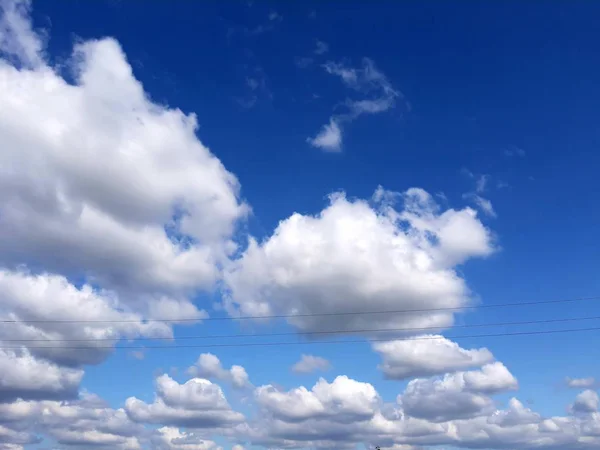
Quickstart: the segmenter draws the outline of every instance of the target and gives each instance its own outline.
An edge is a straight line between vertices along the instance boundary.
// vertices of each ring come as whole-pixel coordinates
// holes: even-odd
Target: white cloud
[[[493,400],[486,395],[504,391],[517,389],[518,385],[516,380],[503,364],[497,362],[485,366],[479,371],[458,372],[454,374],[448,374],[442,378],[416,379],[411,381],[399,399],[405,412],[411,416],[436,422],[444,422],[454,419],[466,419],[489,414],[494,411]]]
[[[331,365],[329,361],[324,358],[312,355],[301,354],[301,359],[292,366],[292,371],[296,373],[303,374],[310,373],[318,371],[326,371],[331,369]]]
[[[578,413],[593,413],[598,411],[600,400],[598,393],[595,391],[589,389],[584,391],[577,395],[574,402],[571,406],[571,411]]]
[[[219,386],[201,378],[194,378],[181,385],[167,375],[162,375],[156,379],[156,399],[151,405],[132,396],[125,401],[125,409],[129,417],[134,421],[139,423],[162,424],[169,426],[197,428],[216,428],[230,426],[244,421],[244,416],[232,410]]]
[[[571,388],[591,388],[596,386],[596,382],[595,378],[591,377],[583,378],[574,378],[566,377],[565,380],[566,385]]]
[[[60,367],[47,361],[35,359],[27,350],[16,350],[0,349],[0,402],[12,401],[19,398],[26,399],[70,399],[77,398],[80,383],[83,376],[83,370]]]
[[[373,349],[381,355],[383,360],[380,367],[386,377],[392,379],[401,379],[436,375],[481,366],[493,361],[493,355],[487,348],[473,349],[468,350],[461,348],[458,344],[438,335],[424,335],[414,340],[399,340],[373,343]]]
[[[203,439],[202,437],[190,432],[184,432],[175,427],[162,427],[156,430],[157,434],[152,439],[153,448],[156,450],[222,450],[222,447],[218,446],[214,441]]]
[[[97,291],[87,284],[78,289],[61,276],[45,274],[34,275],[23,271],[14,272],[0,269],[0,318],[16,321],[0,327],[0,340],[6,347],[30,346],[31,355],[62,365],[77,367],[83,364],[99,364],[112,352],[112,347],[119,338],[148,337],[172,337],[172,329],[163,323],[157,322],[142,323],[142,315],[125,311],[118,298],[108,292]],[[63,345],[44,345],[41,341],[77,340],[77,350],[67,348]],[[25,359],[23,364],[31,364],[28,353],[24,353],[20,355]],[[16,339],[27,341],[18,343],[9,342]],[[94,339],[110,339],[107,341],[99,341]],[[78,321],[91,321],[82,324]]]
[[[225,270],[224,279],[230,292],[225,295],[225,306],[231,315],[249,315],[256,316],[278,314],[292,315],[287,321],[301,331],[370,329],[379,328],[450,327],[453,323],[453,310],[397,314],[337,315],[345,312],[456,308],[467,305],[470,300],[469,289],[453,267],[471,258],[486,256],[494,250],[489,231],[483,226],[472,209],[440,211],[430,195],[417,188],[397,196],[405,201],[403,209],[397,210],[386,201],[349,200],[341,193],[330,195],[330,205],[315,216],[295,214],[280,223],[271,237],[260,244],[252,240],[241,258]],[[375,196],[381,199],[395,196],[380,194]]]
[[[196,117],[152,102],[133,73],[119,44],[112,39],[82,42],[75,47],[70,65],[76,76],[76,84],[69,84],[42,57],[38,38],[30,30],[27,19],[15,13],[11,5],[8,15],[3,16],[2,44],[4,49],[21,48],[17,56],[40,61],[30,69],[18,69],[6,60],[0,60],[0,140],[3,144],[0,161],[0,263],[7,265],[38,263],[47,270],[75,276],[88,276],[104,286],[120,290],[178,295],[211,286],[218,275],[217,266],[235,247],[231,239],[237,222],[247,214],[249,208],[238,199],[239,182],[196,137]]]
[[[313,138],[308,138],[307,141],[313,146],[329,152],[337,152],[341,151],[342,139],[342,131],[337,121],[332,118],[328,124],[324,125],[321,131]]]
[[[243,388],[251,386],[248,375],[244,367],[238,365],[234,365],[228,370],[223,368],[219,359],[216,355],[209,353],[202,353],[199,357],[196,363],[188,369],[187,373],[192,376],[210,379],[215,379],[227,381],[237,388]]]
[[[380,400],[375,388],[371,384],[358,382],[345,376],[338,376],[331,384],[322,378],[316,383],[310,391],[303,387],[298,388],[285,392],[281,392],[271,385],[258,387],[255,392],[257,403],[277,418],[293,421],[300,421],[316,417],[330,417],[345,421],[350,421],[370,418],[374,413]]]

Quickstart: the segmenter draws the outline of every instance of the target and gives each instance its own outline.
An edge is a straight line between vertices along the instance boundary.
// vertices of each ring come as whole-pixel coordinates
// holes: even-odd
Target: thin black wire
[[[389,328],[362,329],[348,330],[325,330],[301,332],[259,333],[237,334],[204,335],[198,336],[164,337],[146,337],[132,338],[128,339],[123,337],[113,338],[62,339],[2,339],[1,342],[82,342],[125,341],[129,342],[136,341],[151,341],[164,340],[168,341],[206,339],[230,338],[267,337],[280,336],[293,336],[339,334],[368,333],[403,332],[409,332],[435,330],[441,330],[443,327],[436,327]],[[475,328],[505,326],[526,325],[559,323],[595,320],[600,320],[600,316],[592,316],[590,317],[566,318],[511,322],[455,325],[451,328]]]
[[[107,349],[136,349],[140,350],[151,349],[169,349],[192,348],[242,347],[275,346],[302,345],[331,344],[353,344],[375,342],[388,342],[392,340],[388,338],[381,339],[357,340],[321,341],[287,342],[251,343],[225,344],[188,345],[158,346],[96,346],[92,347],[74,346],[26,346],[29,349],[70,349],[74,350]],[[522,336],[566,333],[588,331],[599,331],[600,327],[554,330],[549,330],[522,332],[487,334],[452,336],[424,336],[393,339],[395,341],[408,341],[470,338],[493,337]],[[0,349],[7,350],[15,350],[20,349],[25,346],[14,347],[1,346]]]
[[[163,322],[169,323],[190,322],[226,321],[241,320],[252,320],[271,319],[332,316],[365,315],[389,314],[417,313],[447,311],[460,311],[468,309],[481,309],[501,307],[510,307],[540,305],[554,304],[596,300],[600,299],[600,296],[591,296],[578,298],[554,300],[511,303],[482,305],[470,305],[458,307],[451,307],[420,309],[414,309],[394,310],[339,312],[321,313],[288,314],[276,315],[254,316],[226,317],[192,318],[166,319],[94,320],[52,320],[48,319],[16,320],[0,320],[0,323],[137,323],[142,322],[146,323]]]

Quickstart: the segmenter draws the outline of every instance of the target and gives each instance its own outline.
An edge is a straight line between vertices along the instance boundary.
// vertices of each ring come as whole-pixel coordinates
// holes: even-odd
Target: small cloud
[[[284,18],[278,13],[279,12],[274,11],[270,12],[268,17],[270,21],[280,21]]]
[[[498,181],[496,185],[497,189],[501,189],[510,187],[510,186],[507,182],[503,181]]]
[[[595,378],[591,377],[585,378],[577,378],[565,377],[565,383],[568,387],[580,389],[581,388],[594,388],[597,384]]]
[[[318,371],[326,371],[331,369],[331,365],[329,361],[324,358],[316,356],[303,354],[298,362],[293,365],[291,370],[295,373],[300,374],[305,374],[312,373]]]
[[[485,192],[489,179],[490,181],[490,176],[485,174],[483,174],[478,177],[476,181],[476,191],[477,193],[481,193]]]
[[[327,152],[337,152],[341,151],[342,137],[342,132],[340,127],[336,120],[332,118],[329,124],[324,125],[321,131],[313,138],[308,138],[307,141],[310,145],[321,149]]]
[[[329,45],[323,41],[317,40],[316,43],[316,48],[314,51],[315,54],[320,55],[327,53],[329,49]]]
[[[349,123],[364,114],[378,114],[395,107],[397,98],[403,98],[402,94],[394,89],[385,75],[376,68],[372,60],[363,57],[362,67],[358,68],[349,67],[343,63],[329,61],[322,65],[323,69],[328,73],[339,77],[345,86],[363,94],[367,98],[357,99],[348,99],[340,105],[346,110],[330,118],[330,124],[324,127],[317,137],[308,141],[312,145],[320,147],[329,151],[340,151],[341,145],[341,133],[340,124],[344,122]]]
[[[309,19],[316,19],[317,14],[315,10],[311,10],[308,15]]]
[[[463,194],[463,197],[469,199],[474,202],[475,205],[483,212],[487,215],[491,217],[498,217],[492,205],[491,201],[476,194],[473,193]]]

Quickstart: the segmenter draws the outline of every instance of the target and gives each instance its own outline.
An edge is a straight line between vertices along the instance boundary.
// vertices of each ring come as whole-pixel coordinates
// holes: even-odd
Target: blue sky
[[[599,214],[596,204],[599,133],[596,118],[600,102],[597,17],[600,6],[591,2],[260,2],[153,2],[109,0],[93,2],[1,2],[0,67],[1,140],[0,190],[0,316],[4,321],[0,367],[16,369],[0,381],[0,449],[84,448],[100,445],[126,449],[357,448],[377,446],[397,450],[445,448],[591,449],[599,445],[598,362],[593,353],[597,331],[513,336],[467,337],[471,335],[600,327],[598,300],[491,308],[494,304],[543,302],[600,295],[597,273]],[[446,350],[429,346],[427,340],[394,341],[386,348],[373,333],[352,330],[414,327],[445,335]],[[341,337],[359,343],[210,347],[226,343],[302,341],[301,332],[342,329]],[[74,408],[81,417],[72,425],[35,419],[43,408]],[[90,353],[37,350],[32,337],[91,347]],[[334,316],[331,312],[382,311],[425,308],[433,314]],[[208,390],[184,391],[202,380],[227,398],[226,419]],[[193,336],[288,332],[285,336],[197,339]],[[574,322],[486,327],[470,326],[587,317]],[[448,427],[416,438],[400,430],[417,426]],[[268,323],[230,320],[239,316],[285,315]],[[317,357],[304,374],[291,369],[304,354]],[[104,428],[85,414],[111,416],[119,426]],[[30,412],[18,420],[5,418],[25,403]],[[91,392],[108,403],[102,407],[85,402]],[[520,418],[510,425],[493,422],[510,413]],[[175,336],[175,344],[135,339]],[[169,346],[136,353],[129,346]],[[231,366],[241,366],[247,378],[237,378]],[[35,379],[34,372],[51,374],[52,380]],[[487,441],[475,435],[486,423]],[[185,422],[184,415],[211,414]],[[405,419],[390,419],[391,407]]]

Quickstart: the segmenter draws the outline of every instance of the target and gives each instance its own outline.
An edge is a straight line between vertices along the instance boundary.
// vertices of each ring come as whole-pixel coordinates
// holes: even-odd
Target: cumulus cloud
[[[162,427],[157,429],[156,435],[152,437],[151,441],[154,449],[159,450],[222,450],[222,447],[218,446],[214,441],[203,439],[202,437],[190,432],[184,432],[175,427]]]
[[[0,263],[8,265],[35,263],[43,265],[47,270],[70,275],[85,275],[111,289],[177,295],[212,285],[217,276],[216,265],[236,247],[231,239],[237,221],[247,215],[248,207],[239,201],[239,182],[196,137],[197,122],[194,116],[152,102],[133,72],[119,44],[111,38],[83,42],[75,46],[69,67],[75,75],[75,84],[70,84],[42,58],[35,36],[22,22],[18,7],[10,6],[3,19],[2,49],[21,49],[16,55],[30,61],[36,56],[40,63],[20,70],[6,59],[0,60],[0,94],[3,106],[0,110],[0,139],[3,144],[0,161]]]
[[[201,378],[194,378],[181,385],[167,375],[162,375],[156,379],[156,397],[153,403],[149,404],[134,397],[128,398],[125,403],[125,409],[129,417],[134,421],[139,423],[160,424],[177,427],[206,428],[216,428],[230,426],[244,421],[244,416],[232,410],[219,386]]]
[[[387,379],[401,379],[436,375],[481,366],[493,361],[493,354],[486,348],[465,350],[456,343],[439,335],[424,335],[415,340],[398,340],[373,343],[373,349],[382,356],[383,361],[380,367]]]
[[[331,365],[329,361],[324,358],[312,355],[301,354],[301,359],[292,366],[292,371],[301,374],[305,374],[314,372],[319,371],[326,371],[331,369]]]
[[[300,421],[316,417],[329,417],[344,421],[352,421],[371,417],[379,404],[380,399],[375,389],[371,384],[358,382],[345,376],[338,376],[331,384],[322,378],[315,384],[311,390],[301,387],[285,392],[281,392],[271,385],[262,386],[257,388],[255,394],[257,403],[275,417],[290,421]]]
[[[239,182],[197,138],[196,116],[153,102],[135,76],[118,42],[111,38],[78,42],[68,63],[59,69],[52,66],[45,54],[45,37],[32,29],[28,1],[4,0],[0,5],[0,143],[0,318],[9,322],[0,328],[0,342],[5,350],[0,353],[0,402],[16,398],[37,400],[76,399],[84,365],[103,363],[120,339],[143,337],[172,338],[172,327],[156,322],[144,322],[141,318],[201,319],[207,315],[191,301],[198,290],[212,288],[219,275],[219,268],[237,248],[233,238],[237,225],[249,212],[249,207],[239,197]],[[60,439],[78,444],[78,438],[63,429]],[[74,341],[79,349],[68,349],[63,342]],[[69,80],[61,75],[69,71]]]
[[[577,395],[574,402],[571,406],[571,411],[578,413],[593,413],[598,411],[600,400],[598,393],[595,391],[589,389],[584,391]]]
[[[416,379],[411,381],[399,399],[405,412],[411,416],[436,422],[444,422],[454,419],[466,419],[492,413],[494,409],[493,400],[486,395],[496,393],[506,390],[515,390],[518,386],[516,380],[503,364],[497,362],[484,366],[480,371],[459,372],[447,375],[442,378]]]
[[[60,444],[80,447],[109,446],[114,449],[125,450],[142,449],[140,440],[145,434],[145,430],[141,426],[130,421],[123,409],[111,409],[96,401],[90,401],[89,395],[79,400],[66,402],[46,401],[24,401],[20,400],[9,404],[0,404],[0,426],[7,430],[18,431],[20,439],[31,443],[39,441],[35,433],[43,433],[50,437]],[[20,443],[14,436],[0,441],[11,445]]]
[[[227,381],[237,388],[243,388],[251,386],[248,375],[244,367],[238,365],[234,365],[228,370],[223,368],[220,360],[216,355],[209,353],[202,353],[199,357],[196,363],[187,370],[188,374],[192,376],[210,379],[215,379]]]
[[[79,386],[83,376],[83,370],[77,369],[64,368],[50,362],[34,358],[27,349],[17,350],[0,349],[0,402],[13,401],[20,398],[25,400],[38,399],[73,399],[78,397]]]
[[[86,364],[99,364],[108,356],[119,338],[131,338],[139,336],[154,337],[172,337],[172,330],[162,322],[143,322],[140,314],[125,312],[118,298],[108,292],[98,291],[87,285],[78,288],[73,285],[63,276],[46,274],[34,275],[25,271],[11,271],[0,268],[0,319],[16,321],[0,327],[0,342],[9,340],[3,344],[8,347],[31,346],[30,352],[22,352],[17,355],[25,359],[20,363],[26,366],[33,364],[45,365],[45,362],[35,363],[30,359],[31,355],[48,360],[54,363],[71,367],[76,367]],[[78,340],[76,350],[59,345],[61,340]],[[96,339],[110,339],[107,341],[100,341]],[[91,321],[83,324],[78,321]],[[15,340],[26,341],[14,343]]]
[[[470,303],[470,294],[465,282],[456,270],[456,266],[471,258],[487,256],[495,250],[490,232],[481,224],[472,208],[442,211],[429,194],[420,189],[411,189],[403,194],[395,194],[379,189],[372,201],[347,199],[343,193],[331,194],[329,206],[315,216],[296,213],[279,224],[272,236],[260,243],[252,239],[242,257],[226,269],[224,278],[228,291],[224,297],[225,306],[231,315],[290,315],[287,321],[301,331],[334,330],[354,330],[380,328],[448,327],[453,324],[453,312],[439,308],[460,308]],[[408,310],[439,309],[432,311],[398,314],[368,314],[338,315],[345,312]],[[403,207],[395,210],[392,201],[396,198],[402,199]]]

